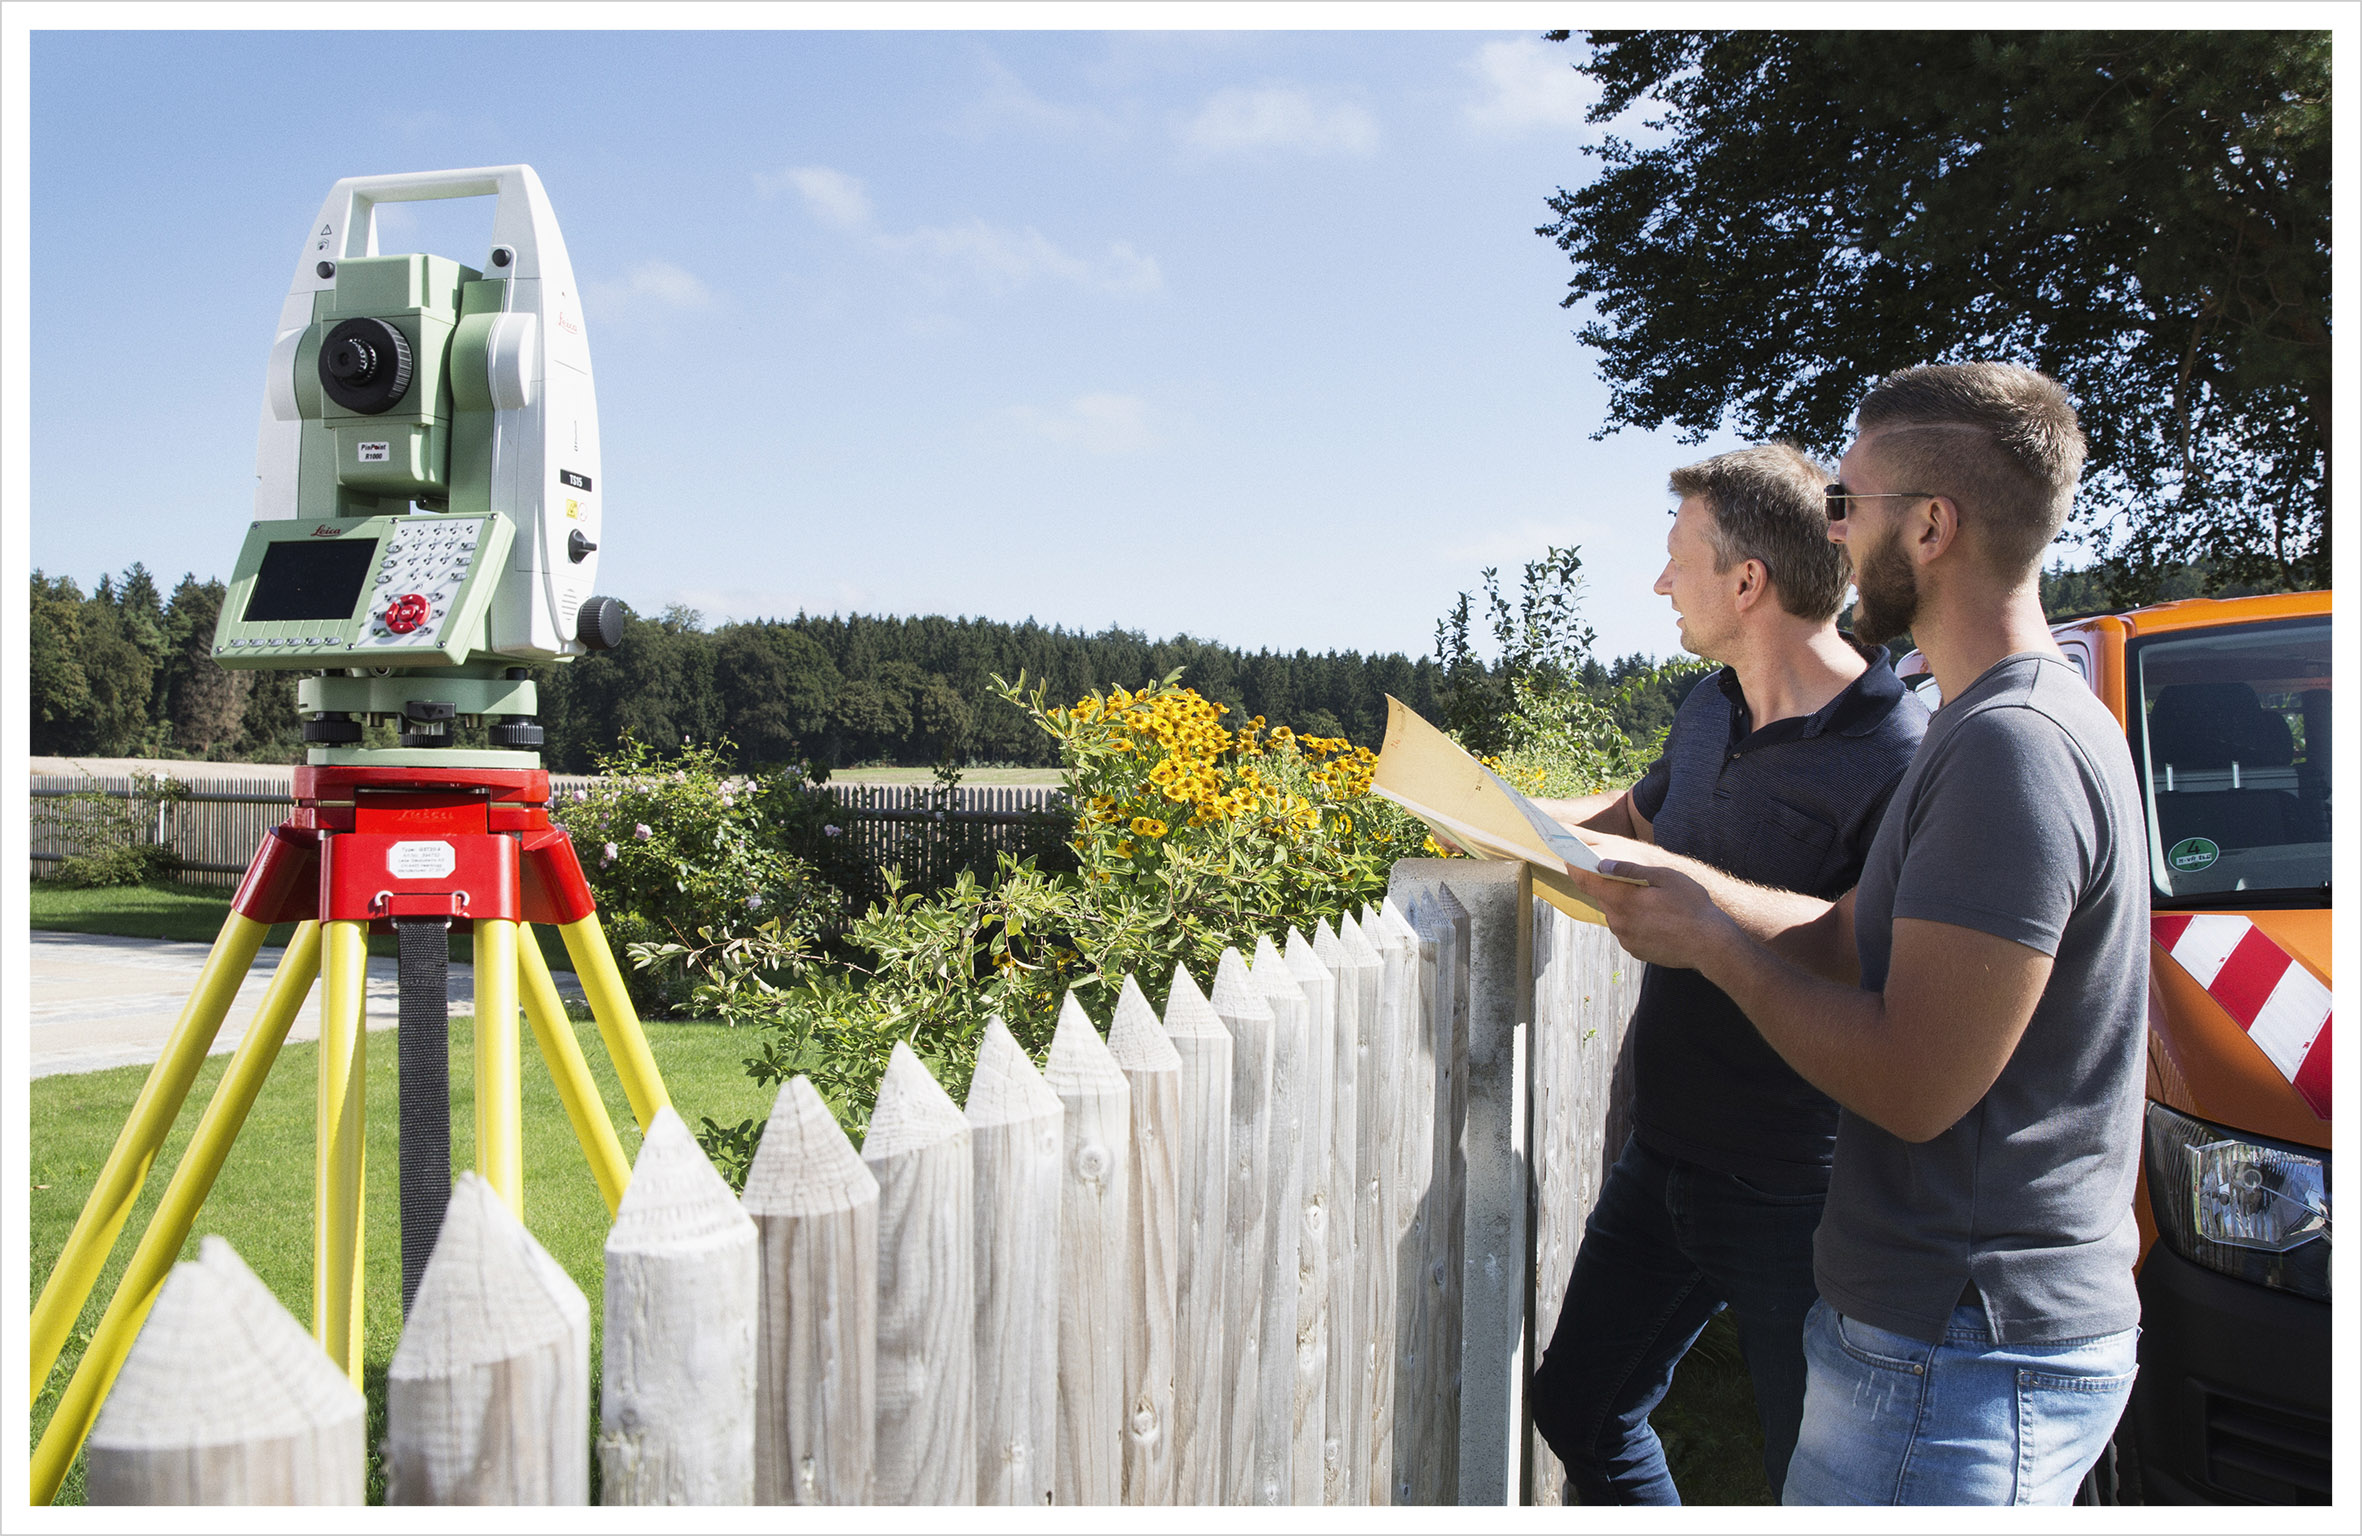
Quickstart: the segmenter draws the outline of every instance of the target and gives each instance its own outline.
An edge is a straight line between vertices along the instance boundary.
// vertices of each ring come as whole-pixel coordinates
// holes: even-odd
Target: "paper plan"
[[[1476,857],[1522,861],[1531,867],[1537,892],[1559,909],[1583,921],[1601,922],[1599,911],[1580,892],[1570,877],[1570,868],[1598,874],[1598,858],[1588,846],[1411,709],[1389,695],[1388,727],[1372,781],[1374,791],[1424,820],[1431,828]],[[1634,884],[1647,883],[1618,876],[1604,876]]]

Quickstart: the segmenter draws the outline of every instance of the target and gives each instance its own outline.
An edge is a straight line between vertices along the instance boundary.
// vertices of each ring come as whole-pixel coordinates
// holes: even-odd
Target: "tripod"
[[[612,1215],[631,1171],[529,925],[555,924],[570,955],[635,1118],[644,1130],[668,1097],[606,941],[569,834],[550,825],[545,769],[335,765],[297,767],[294,814],[265,837],[247,870],[197,983],[147,1080],[35,1305],[30,1326],[33,1391],[41,1390],[90,1294],[270,925],[298,924],[252,1021],[234,1052],[33,1456],[33,1498],[50,1502],[86,1437],[315,980],[324,980],[318,1065],[314,1208],[313,1335],[358,1388],[363,1370],[361,1325],[366,1039],[363,1024],[367,933],[392,931],[400,945],[399,1102],[404,1314],[413,1298],[451,1191],[446,962],[454,924],[471,926],[475,958],[474,1117],[477,1172],[523,1217],[519,1003]]]

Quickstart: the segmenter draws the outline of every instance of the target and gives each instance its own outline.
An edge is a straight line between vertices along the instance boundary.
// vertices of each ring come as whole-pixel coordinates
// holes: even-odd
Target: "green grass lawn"
[[[312,1173],[316,1045],[301,1042],[284,1048],[182,1252],[191,1259],[203,1234],[222,1235],[301,1322],[311,1321]],[[149,1069],[130,1067],[42,1078],[31,1083],[30,1306],[46,1278]],[[527,1029],[523,1100],[527,1227],[582,1287],[590,1302],[593,1421],[595,1434],[603,1248],[609,1216]],[[365,1385],[370,1401],[370,1500],[383,1495],[376,1450],[384,1434],[384,1382],[401,1319],[396,1092],[398,1061],[394,1031],[368,1035],[368,1148],[365,1256]],[[693,1130],[704,1115],[728,1124],[769,1110],[769,1096],[742,1074],[750,1037],[716,1024],[647,1024],[649,1042],[676,1108]],[[36,1444],[229,1057],[209,1057],[103,1276],[31,1412]],[[453,1168],[473,1165],[472,1021],[451,1020]],[[585,1021],[576,1030],[628,1157],[636,1155],[641,1139],[594,1024]],[[83,1467],[79,1457],[58,1502],[83,1502]]]
[[[122,887],[70,888],[35,879],[29,886],[30,927],[34,929],[212,944],[228,915],[232,889],[164,882]],[[571,971],[574,967],[559,934],[549,925],[536,925],[533,931],[552,970]],[[458,932],[450,939],[449,958],[455,963],[472,963],[472,935]],[[389,956],[397,954],[394,936],[373,935],[368,942],[371,954]],[[292,932],[293,924],[273,925],[264,943],[282,947]],[[624,956],[617,954],[618,965],[629,964]]]

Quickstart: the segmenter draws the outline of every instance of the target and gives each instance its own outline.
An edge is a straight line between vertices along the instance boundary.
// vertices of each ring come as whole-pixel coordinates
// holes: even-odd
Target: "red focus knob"
[[[390,604],[385,614],[385,622],[388,629],[397,634],[406,634],[418,629],[430,614],[429,600],[421,594],[411,593],[397,598]]]

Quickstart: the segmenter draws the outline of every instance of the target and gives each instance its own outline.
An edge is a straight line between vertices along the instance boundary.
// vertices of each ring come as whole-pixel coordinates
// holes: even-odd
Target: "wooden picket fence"
[[[896,867],[907,884],[928,890],[947,883],[964,867],[989,875],[999,854],[1061,856],[1065,837],[1058,814],[1064,792],[1056,786],[920,786],[831,783],[819,786],[836,799],[846,855],[837,872],[849,880],[855,910],[863,909],[885,889],[879,872]],[[268,832],[293,809],[291,769],[263,767],[226,768],[214,765],[158,760],[152,768],[178,782],[170,796],[157,796],[131,772],[32,773],[29,783],[32,811],[29,850],[33,876],[40,877],[74,852],[75,797],[95,793],[130,804],[146,839],[171,851],[183,881],[233,888]],[[589,776],[552,774],[552,794],[565,795],[598,782]]]
[[[1520,1397],[1617,1130],[1616,1062],[1639,970],[1606,937],[1534,901],[1519,869],[1456,859],[1399,864],[1385,905],[1226,952],[1211,979],[1175,975],[1161,1017],[1128,979],[1104,1039],[1071,998],[1039,1067],[996,1020],[983,1039],[966,1106],[956,1105],[907,1045],[897,1044],[859,1150],[802,1077],[781,1090],[741,1197],[733,1194],[669,1108],[651,1123],[607,1245],[597,1470],[603,1503],[1384,1505],[1554,1501],[1558,1478],[1526,1427]],[[388,1373],[387,1498],[402,1503],[583,1503],[590,1493],[588,1302],[490,1189],[463,1175]],[[287,1347],[294,1319],[254,1321],[256,1286],[224,1284],[226,1244],[170,1279],[88,1444],[94,1501],[358,1501],[362,1474],[352,1397],[321,1384],[326,1356]],[[279,1404],[244,1435],[225,1398]],[[243,1336],[270,1349],[203,1346]]]

